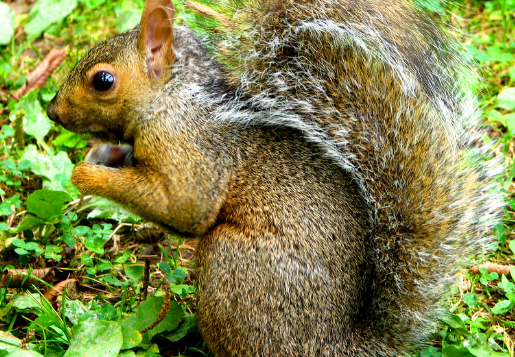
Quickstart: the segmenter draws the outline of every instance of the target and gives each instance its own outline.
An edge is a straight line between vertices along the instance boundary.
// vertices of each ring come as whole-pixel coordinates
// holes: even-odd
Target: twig
[[[28,351],[30,347],[29,345],[30,341],[34,338],[35,334],[35,329],[31,329],[28,333],[27,336],[20,341],[20,345],[19,346],[20,350],[24,351]]]
[[[168,282],[165,292],[165,299],[158,317],[153,323],[142,331],[141,330],[141,334],[143,334],[157,326],[166,316],[170,308],[171,298],[171,290],[170,285]]]
[[[497,264],[495,263],[488,262],[478,266],[474,266],[469,269],[469,273],[474,274],[480,274],[479,268],[486,268],[489,273],[494,272],[500,275],[504,275],[509,276],[510,274],[510,269],[514,266]]]
[[[33,88],[37,87],[41,89],[45,83],[48,78],[64,59],[66,55],[65,51],[61,49],[53,48],[47,55],[41,63],[29,74],[27,78],[27,82],[18,90],[14,96],[15,99],[18,100],[25,94],[32,90]]]
[[[214,18],[217,21],[226,26],[234,26],[237,24],[228,17],[219,13],[205,5],[194,1],[188,1],[187,6],[199,14],[205,16]]]
[[[145,301],[147,297],[149,281],[150,269],[150,260],[146,258],[145,262],[144,275],[142,285],[142,295],[143,293],[142,301]]]
[[[33,284],[38,284],[40,279],[47,282],[50,281],[54,278],[55,272],[54,268],[44,268],[42,269],[36,269],[32,270],[28,269],[7,269],[1,277],[0,283],[0,287],[5,288],[5,287],[16,288],[24,288],[28,287]],[[30,277],[27,278],[27,274],[30,273]]]

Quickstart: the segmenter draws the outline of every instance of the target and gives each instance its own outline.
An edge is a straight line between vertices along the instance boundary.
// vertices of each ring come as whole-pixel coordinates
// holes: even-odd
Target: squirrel
[[[471,72],[460,58],[458,45],[438,25],[409,1],[345,0],[278,0],[219,1],[230,22],[210,39],[198,37],[196,29],[172,25],[176,11],[170,0],[147,0],[139,26],[96,45],[78,62],[48,107],[48,117],[73,132],[103,133],[129,144],[121,147],[109,144],[93,149],[75,169],[71,179],[81,193],[102,196],[122,204],[142,217],[184,234],[202,236],[197,253],[197,317],[201,334],[215,356],[396,356],[414,351],[432,331],[442,310],[440,302],[464,258],[482,250],[503,203],[494,163],[483,160],[488,148],[481,143],[476,104],[465,83]]]

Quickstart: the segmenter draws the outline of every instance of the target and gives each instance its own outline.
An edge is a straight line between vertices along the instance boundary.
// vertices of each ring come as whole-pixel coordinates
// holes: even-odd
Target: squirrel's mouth
[[[134,139],[125,140],[121,132],[113,131],[95,131],[87,133],[90,135],[90,139],[87,140],[88,144],[91,148],[86,156],[85,161],[95,164],[100,164],[111,167],[116,167],[131,166],[136,162],[133,158],[134,144]]]
[[[124,138],[123,132],[115,130],[103,130],[101,131],[93,131],[88,133],[91,137],[90,141],[97,143],[104,142],[108,142],[115,145],[124,144],[133,146],[134,142],[132,138],[128,139]]]
[[[84,161],[96,165],[102,165],[113,168],[118,168],[135,165],[136,161],[133,156],[134,148],[134,139],[122,140],[123,136],[119,133],[115,131],[99,131],[95,132],[90,132],[91,139],[87,141],[91,149],[89,149]]]

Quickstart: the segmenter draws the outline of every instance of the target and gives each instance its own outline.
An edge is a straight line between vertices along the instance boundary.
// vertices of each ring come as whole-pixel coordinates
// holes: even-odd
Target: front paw
[[[92,194],[94,190],[94,186],[99,183],[97,183],[99,177],[94,173],[97,167],[94,165],[86,162],[82,162],[77,165],[73,171],[71,181],[79,190],[83,194]]]

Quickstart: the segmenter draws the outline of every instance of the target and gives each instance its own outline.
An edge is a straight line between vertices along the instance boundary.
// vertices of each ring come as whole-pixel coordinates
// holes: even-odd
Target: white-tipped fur
[[[474,96],[464,89],[463,83],[474,74],[459,56],[460,47],[442,33],[407,3],[396,0],[391,6],[381,1],[341,1],[317,0],[309,4],[289,2],[282,18],[273,12],[259,13],[266,8],[267,1],[250,0],[232,12],[252,12],[257,19],[241,33],[233,36],[229,33],[218,45],[220,57],[231,56],[240,60],[240,65],[235,72],[237,77],[237,96],[227,101],[211,94],[204,94],[200,102],[211,102],[215,109],[214,118],[222,122],[231,121],[246,125],[263,124],[290,127],[302,131],[307,139],[321,147],[327,156],[347,171],[351,172],[370,202],[376,205],[376,214],[369,218],[379,234],[375,238],[378,259],[390,259],[379,264],[378,290],[391,295],[390,302],[379,302],[378,309],[386,310],[391,319],[383,324],[411,324],[403,333],[410,335],[407,340],[415,341],[432,329],[438,310],[433,304],[452,281],[455,270],[468,254],[482,252],[487,248],[491,227],[499,221],[500,207],[504,204],[495,178],[501,168],[497,160],[485,162],[483,157],[489,150],[489,145],[481,144],[480,113]],[[382,233],[397,229],[396,212],[387,213],[381,220],[378,214],[399,208],[383,197],[385,186],[376,186],[374,182],[382,180],[381,166],[394,175],[396,170],[390,168],[400,156],[412,161],[399,164],[398,177],[392,177],[392,190],[407,184],[406,205],[427,213],[426,227],[434,226],[437,237],[430,247],[421,246],[418,240],[428,238],[399,234],[398,240],[411,255],[411,261],[393,262],[398,247]],[[378,128],[387,125],[381,117],[374,118],[341,110],[328,90],[328,80],[334,80],[343,96],[365,86],[370,86],[370,103],[386,110],[394,119],[388,122],[390,132],[395,138],[395,146],[389,146],[380,133],[385,128],[379,128],[377,138],[368,132],[356,133],[362,122],[377,120]],[[408,176],[429,175],[435,171],[433,186],[447,185],[456,200],[441,207],[431,207],[427,200],[419,204],[415,202],[417,183]],[[370,70],[367,78],[352,75],[352,62],[331,63],[333,59],[318,50],[336,53],[351,53]],[[399,94],[393,103],[388,91],[377,82],[384,78],[394,78]],[[437,232],[446,215],[459,210],[446,235]],[[429,302],[426,306],[403,306],[403,299],[418,296]],[[426,143],[430,151],[427,160],[416,153],[418,143]],[[421,280],[416,277],[418,265],[432,268]],[[293,47],[291,57],[281,54],[285,47]],[[412,290],[406,290],[406,279],[412,279]],[[415,224],[409,217],[398,226]],[[439,148],[434,138],[438,138],[447,148]],[[438,163],[439,150],[448,150]],[[431,195],[426,186],[419,194]],[[253,5],[259,8],[251,11],[244,7]],[[342,77],[342,68],[349,68],[346,75]],[[408,169],[415,172],[402,172],[404,165]],[[460,190],[470,191],[461,195]]]
[[[154,65],[168,75],[158,82],[148,73],[151,50],[142,39],[156,35],[145,26],[107,40],[91,49],[73,70],[49,106],[49,117],[78,132],[103,129],[134,144],[134,164],[120,169],[87,163],[77,165],[71,181],[85,194],[95,194],[113,199],[145,217],[184,233],[204,236],[197,249],[197,299],[199,329],[216,356],[241,356],[248,355],[393,357],[410,352],[433,328],[441,306],[439,302],[458,266],[469,255],[484,251],[502,204],[495,162],[482,159],[490,148],[482,144],[476,100],[460,85],[470,72],[457,53],[458,47],[408,0],[221,0],[235,16],[229,28],[213,34],[214,59],[190,30],[178,27],[153,39],[174,49]],[[101,63],[114,68],[124,84],[116,95],[91,90],[84,78]],[[166,0],[148,1],[141,23],[151,24],[152,8],[172,4]],[[99,162],[109,163],[113,146],[105,146],[105,152],[98,152]]]

